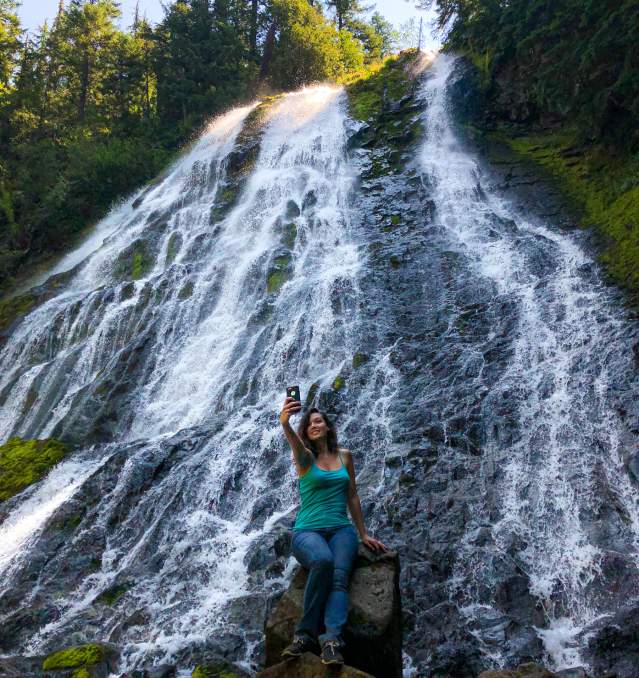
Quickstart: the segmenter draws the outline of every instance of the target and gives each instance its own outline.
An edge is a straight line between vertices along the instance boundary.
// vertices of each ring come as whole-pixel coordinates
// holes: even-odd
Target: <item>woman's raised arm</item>
[[[313,459],[312,454],[304,445],[302,441],[291,426],[289,420],[291,414],[298,412],[301,408],[300,402],[291,397],[286,397],[279,419],[285,434],[293,453],[293,460],[297,468],[298,475],[304,475],[311,465]]]

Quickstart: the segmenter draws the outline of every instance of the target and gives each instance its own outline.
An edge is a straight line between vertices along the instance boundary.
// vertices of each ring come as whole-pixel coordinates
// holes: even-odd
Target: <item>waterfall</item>
[[[15,535],[1,562],[19,577],[50,514],[70,498],[93,505],[56,559],[61,562],[88,540],[96,542],[93,565],[55,605],[53,620],[22,641],[22,651],[38,652],[56,639],[95,625],[92,614],[98,593],[120,583],[128,590],[122,604],[141,619],[122,633],[116,615],[108,614],[98,623],[99,635],[125,643],[128,664],[171,655],[226,628],[246,636],[241,626],[224,618],[225,604],[248,593],[247,549],[295,506],[296,496],[289,455],[273,454],[284,447],[277,417],[287,384],[299,383],[305,398],[312,384],[331,384],[355,350],[360,256],[350,228],[352,175],[345,156],[346,129],[345,96],[341,89],[319,86],[284,96],[267,108],[259,154],[231,210],[217,209],[230,185],[228,167],[239,132],[255,107],[238,108],[212,122],[194,146],[157,182],[116,208],[97,229],[106,238],[67,256],[55,272],[72,271],[61,292],[26,316],[0,355],[4,404],[0,413],[3,435],[43,436],[59,432],[74,436],[94,435],[98,443],[67,462],[26,495],[5,520],[4,530]],[[189,454],[163,474],[157,471],[172,453],[171,435],[189,429]],[[104,425],[96,423],[105,413],[115,383],[128,394]],[[119,280],[121,267],[137,257],[149,260],[135,279]],[[99,502],[89,498],[92,483],[101,483]],[[44,572],[39,580],[44,590],[56,587]],[[249,652],[262,633],[245,638]],[[20,587],[19,579],[8,579],[2,588]],[[155,482],[143,487],[145,474],[155,473]],[[274,271],[280,277],[269,291],[269,277]],[[40,594],[34,591],[26,595],[33,602]]]
[[[604,570],[606,559],[618,550],[627,555],[623,576],[637,580],[639,560],[639,506],[622,461],[622,422],[611,400],[610,366],[628,358],[618,351],[628,324],[608,299],[609,293],[593,273],[593,261],[572,235],[523,213],[496,189],[476,158],[465,149],[454,128],[447,90],[456,61],[444,54],[437,59],[421,91],[428,105],[421,165],[436,208],[436,222],[448,236],[450,247],[466,262],[469,278],[466,284],[475,286],[482,303],[492,308],[493,313],[513,314],[508,363],[487,391],[480,368],[472,387],[483,396],[484,439],[479,496],[470,505],[470,515],[450,582],[450,595],[462,608],[486,655],[498,665],[506,665],[503,649],[506,620],[495,603],[501,557],[512,558],[528,580],[530,592],[543,609],[536,626],[553,667],[560,669],[586,664],[582,654],[587,637],[582,632],[599,618],[614,612],[620,601],[605,592],[620,574]],[[616,540],[598,528],[598,516],[611,505],[618,521]],[[467,344],[465,361],[482,361],[486,344]],[[481,531],[489,529],[494,548],[482,548]]]
[[[39,289],[36,304],[0,346],[0,436],[60,437],[70,443],[70,453],[49,475],[0,506],[0,653],[41,654],[75,643],[109,640],[122,649],[121,671],[167,662],[191,667],[203,658],[225,656],[252,674],[260,667],[264,618],[296,567],[287,542],[298,498],[294,468],[277,418],[288,385],[299,384],[303,399],[331,412],[343,444],[352,450],[367,530],[400,552],[407,676],[509,666],[530,658],[558,669],[588,664],[587,640],[639,585],[639,507],[624,462],[624,451],[637,442],[619,403],[635,396],[637,379],[632,349],[638,332],[613,291],[603,283],[583,232],[570,230],[518,200],[501,185],[501,175],[463,139],[451,108],[457,61],[441,54],[422,75],[417,92],[388,105],[366,126],[350,119],[344,89],[317,85],[232,110],[210,122],[200,137],[159,178],[112,209],[82,245],[61,259]]]

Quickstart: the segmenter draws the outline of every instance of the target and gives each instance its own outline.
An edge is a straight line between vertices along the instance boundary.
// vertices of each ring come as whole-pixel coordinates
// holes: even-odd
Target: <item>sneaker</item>
[[[321,659],[322,663],[328,665],[343,665],[344,660],[340,651],[340,643],[336,640],[327,640],[322,644]]]
[[[302,636],[294,636],[293,642],[282,651],[281,656],[282,658],[287,659],[295,658],[300,656],[306,652],[316,650],[316,642],[309,638]]]

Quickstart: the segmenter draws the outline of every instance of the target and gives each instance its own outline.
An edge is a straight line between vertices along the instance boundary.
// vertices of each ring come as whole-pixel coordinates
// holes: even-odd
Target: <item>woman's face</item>
[[[314,441],[318,440],[326,436],[328,428],[321,414],[319,413],[312,413],[306,432],[309,440]]]

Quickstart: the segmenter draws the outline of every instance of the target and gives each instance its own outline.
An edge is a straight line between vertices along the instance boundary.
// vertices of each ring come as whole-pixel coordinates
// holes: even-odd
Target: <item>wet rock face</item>
[[[372,674],[390,678],[402,675],[402,635],[401,604],[399,588],[399,559],[397,554],[374,555],[361,545],[349,589],[349,617],[343,634],[345,645],[343,652],[345,663]],[[265,652],[265,665],[269,666],[280,663],[282,650],[292,641],[295,627],[303,612],[303,601],[307,572],[300,568],[266,623]]]
[[[630,678],[637,674],[637,667],[639,667],[639,607],[627,607],[619,611],[613,618],[604,621],[602,627],[590,641],[588,645],[588,653],[592,662],[594,676],[606,676],[611,675]]]

